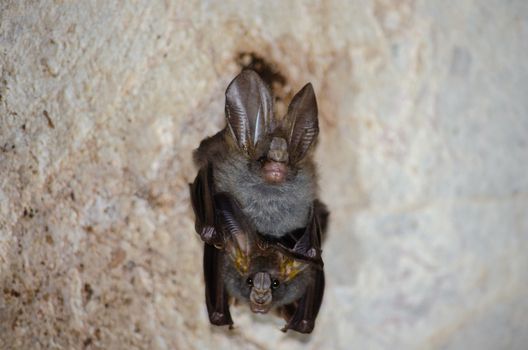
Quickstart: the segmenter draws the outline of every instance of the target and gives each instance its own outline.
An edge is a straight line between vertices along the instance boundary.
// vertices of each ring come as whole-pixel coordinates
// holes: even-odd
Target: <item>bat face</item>
[[[249,250],[245,250],[243,246],[238,246],[238,242],[245,239],[238,238],[226,245],[227,254],[223,262],[223,273],[227,292],[234,297],[248,302],[252,311],[256,313],[267,313],[270,309],[292,303],[301,298],[306,291],[307,287],[313,281],[313,272],[309,263],[296,260],[286,256],[275,247],[265,244],[252,242],[249,246]]]

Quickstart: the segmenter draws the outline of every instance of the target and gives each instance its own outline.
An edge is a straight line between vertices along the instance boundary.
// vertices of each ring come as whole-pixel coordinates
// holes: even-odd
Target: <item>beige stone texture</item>
[[[0,0],[0,349],[526,349],[528,338],[528,11],[527,1],[475,0],[229,1],[136,0],[128,1]],[[316,155],[321,176],[320,194],[333,213],[324,255],[328,283],[324,302],[314,333],[308,337],[279,331],[283,321],[270,315],[253,316],[245,306],[233,306],[234,330],[209,326],[205,309],[201,263],[202,245],[194,230],[187,185],[196,173],[191,154],[201,139],[223,127],[224,90],[239,69],[236,58],[240,52],[254,52],[277,66],[287,79],[287,89],[297,90],[309,80],[314,84],[320,107],[321,136]]]

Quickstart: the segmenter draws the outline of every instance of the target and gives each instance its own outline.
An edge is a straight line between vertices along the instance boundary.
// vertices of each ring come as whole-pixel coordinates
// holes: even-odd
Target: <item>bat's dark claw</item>
[[[232,324],[228,318],[225,313],[214,311],[210,316],[210,322],[214,325],[222,326],[225,325],[229,325],[231,328]]]
[[[210,244],[214,244],[217,237],[215,236],[217,236],[215,228],[211,226],[204,226],[200,234],[201,239],[206,243]]]
[[[296,331],[300,333],[308,334],[312,332],[315,325],[314,321],[312,320],[303,320],[294,325],[288,324],[284,326],[281,330],[281,331],[285,332],[289,329]]]
[[[305,320],[301,321],[297,328],[294,330],[296,330],[301,333],[307,333],[305,334],[311,333],[314,327],[314,321],[312,320]]]

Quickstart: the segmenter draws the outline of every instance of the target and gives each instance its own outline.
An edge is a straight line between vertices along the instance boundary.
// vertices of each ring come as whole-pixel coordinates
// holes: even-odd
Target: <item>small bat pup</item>
[[[215,294],[209,295],[206,289],[206,298],[209,310],[214,310],[211,319],[230,322],[228,305],[221,300],[215,299],[222,295],[218,289],[223,285],[228,294],[236,299],[248,301],[252,311],[256,313],[266,313],[273,308],[277,308],[288,322],[283,331],[290,329],[305,333],[311,333],[322,300],[324,285],[324,275],[321,267],[313,262],[294,258],[288,251],[275,246],[254,231],[235,200],[225,193],[215,195],[215,202],[218,215],[218,227],[224,234],[223,254],[219,254],[217,259],[204,259],[204,269],[215,285]],[[218,251],[217,248],[206,245],[206,250]],[[222,278],[214,280],[215,273]],[[314,226],[309,229],[318,229]]]
[[[215,135],[203,140],[194,154],[195,161],[200,168],[196,179],[190,186],[192,203],[195,214],[195,229],[204,242],[204,272],[206,287],[206,301],[210,322],[216,325],[233,325],[229,310],[229,296],[248,301],[253,312],[264,313],[277,306],[288,323],[282,331],[290,329],[309,334],[313,329],[324,291],[324,274],[321,253],[321,242],[327,225],[328,213],[324,204],[315,198],[317,186],[315,167],[311,153],[318,134],[317,104],[312,86],[308,84],[293,97],[285,117],[278,119],[273,112],[273,101],[269,89],[255,71],[243,70],[229,85],[226,92],[226,127]]]

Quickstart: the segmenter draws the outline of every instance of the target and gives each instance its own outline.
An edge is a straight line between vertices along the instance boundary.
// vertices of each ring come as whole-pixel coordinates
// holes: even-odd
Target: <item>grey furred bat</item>
[[[218,325],[232,325],[228,302],[229,296],[249,301],[253,312],[266,312],[273,307],[280,307],[288,323],[283,330],[291,329],[304,333],[311,333],[322,301],[324,289],[324,275],[321,254],[321,241],[327,225],[328,212],[325,205],[316,198],[317,185],[315,168],[311,153],[318,134],[317,104],[312,86],[308,84],[295,95],[290,104],[286,116],[278,119],[273,112],[273,101],[269,89],[254,71],[245,70],[232,81],[226,92],[226,127],[215,135],[202,141],[193,157],[200,169],[190,188],[192,203],[196,218],[194,227],[204,242],[204,273],[206,285],[206,303],[211,323]]]
[[[226,89],[226,127],[215,135],[202,141],[194,156],[196,162],[201,169],[211,164],[213,174],[212,181],[216,192],[226,192],[233,196],[238,202],[251,225],[260,233],[277,239],[292,231],[306,226],[312,213],[316,197],[317,181],[315,168],[311,152],[319,131],[316,98],[311,84],[307,84],[295,95],[290,104],[286,116],[279,118],[274,115],[272,97],[268,88],[256,73],[250,70],[245,70],[236,77]],[[213,223],[206,223],[202,237],[207,242],[213,241]],[[318,254],[312,250],[311,254]]]
[[[252,311],[256,313],[266,313],[273,308],[277,308],[288,322],[282,330],[292,329],[304,333],[310,333],[314,326],[316,317],[320,307],[324,291],[324,275],[322,267],[313,262],[294,258],[285,251],[268,242],[255,232],[251,228],[235,200],[225,193],[219,193],[215,197],[219,220],[219,229],[225,232],[223,253],[216,262],[220,273],[216,276],[222,279],[225,293],[234,298],[248,302]],[[220,307],[216,306],[217,316],[229,314],[227,303],[222,303]],[[223,292],[217,291],[216,297]]]

